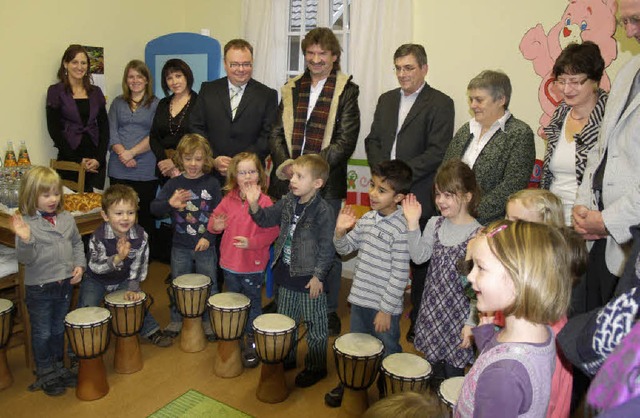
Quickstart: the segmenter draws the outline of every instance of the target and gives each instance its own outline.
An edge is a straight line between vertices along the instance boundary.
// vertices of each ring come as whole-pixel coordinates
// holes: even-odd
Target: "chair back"
[[[62,179],[63,185],[76,192],[80,193],[84,192],[85,180],[85,168],[82,164],[74,162],[68,161],[59,161],[54,159],[50,159],[50,167],[58,171],[70,171],[78,173],[77,181]]]

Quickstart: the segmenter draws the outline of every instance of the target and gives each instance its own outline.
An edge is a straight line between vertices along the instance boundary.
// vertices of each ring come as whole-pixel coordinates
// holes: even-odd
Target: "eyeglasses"
[[[257,170],[247,170],[245,171],[238,171],[237,174],[238,176],[253,175],[257,174]]]
[[[415,66],[408,65],[406,66],[401,66],[403,67],[398,66],[394,67],[394,70],[396,74],[402,74],[403,72],[408,74],[411,73],[417,69],[419,67]]]
[[[240,69],[238,68],[248,69],[252,68],[252,63],[248,62],[240,63],[234,62],[229,63],[229,65],[230,69]]]
[[[629,24],[635,26],[636,26],[640,25],[640,16],[636,15],[632,15],[634,16],[626,17],[622,17],[616,21],[617,25],[622,28],[624,28]]]
[[[582,86],[586,83],[589,78],[587,77],[586,77],[581,80],[570,80],[558,79],[554,81],[554,84],[561,89],[563,89],[567,86],[568,86],[573,89],[576,89]]]

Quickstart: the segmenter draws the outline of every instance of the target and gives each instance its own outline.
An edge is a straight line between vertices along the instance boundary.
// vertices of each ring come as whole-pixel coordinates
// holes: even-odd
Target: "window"
[[[304,57],[301,51],[301,43],[306,33],[317,27],[327,27],[331,28],[342,46],[341,67],[346,70],[348,66],[350,26],[350,6],[351,0],[289,0],[287,72],[287,79],[296,76],[304,71]]]

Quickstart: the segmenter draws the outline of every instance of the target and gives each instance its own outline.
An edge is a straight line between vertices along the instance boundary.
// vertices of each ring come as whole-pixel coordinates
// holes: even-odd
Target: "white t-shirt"
[[[555,151],[549,162],[549,169],[553,175],[553,181],[550,186],[550,191],[555,194],[562,200],[565,218],[565,222],[569,227],[571,223],[571,213],[576,197],[578,186],[577,184],[575,160],[576,150],[575,140],[568,142],[566,136],[566,117],[561,130],[561,135],[558,141]]]

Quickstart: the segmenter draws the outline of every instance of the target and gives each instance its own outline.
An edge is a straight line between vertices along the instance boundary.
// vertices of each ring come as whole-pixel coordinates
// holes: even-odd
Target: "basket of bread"
[[[64,194],[64,209],[70,212],[89,212],[97,208],[101,208],[101,203],[102,195],[97,193],[77,193],[73,194]]]

